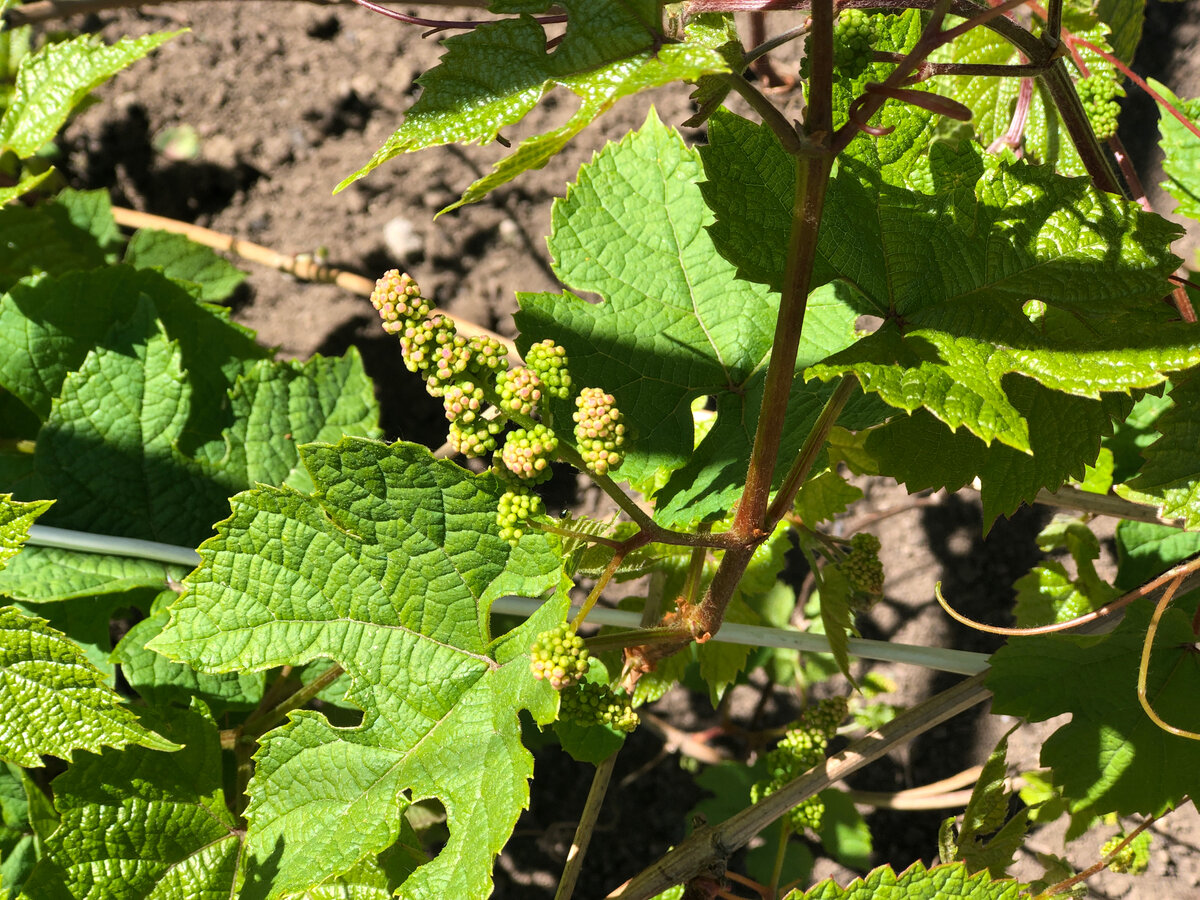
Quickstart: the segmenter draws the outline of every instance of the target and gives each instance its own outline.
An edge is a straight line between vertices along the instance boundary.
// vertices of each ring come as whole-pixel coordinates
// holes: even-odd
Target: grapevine
[[[629,697],[622,691],[615,691],[607,685],[589,682],[583,682],[562,693],[560,715],[565,719],[584,725],[604,725],[627,733],[635,730],[640,723],[640,716],[633,710]]]
[[[573,415],[575,423],[574,431],[581,455],[589,470],[602,475],[619,467],[624,457],[621,451],[625,440],[625,428],[622,415],[615,405],[615,398],[599,388],[584,388],[576,399],[577,410]]]
[[[1094,132],[1099,139],[1104,140],[1114,136],[1117,131],[1117,124],[1120,108],[1117,98],[1124,96],[1124,92],[1115,76],[1108,74],[1096,74],[1079,80],[1076,84],[1076,88]]]

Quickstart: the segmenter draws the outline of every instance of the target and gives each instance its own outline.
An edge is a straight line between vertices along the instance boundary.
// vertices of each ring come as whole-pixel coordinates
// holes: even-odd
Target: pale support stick
[[[200,555],[190,548],[149,541],[90,533],[34,524],[30,529],[28,544],[110,555],[148,559],[194,568],[200,563]],[[987,669],[988,657],[984,654],[933,647],[926,647],[860,639],[849,639],[849,653],[859,657],[914,665],[960,674],[975,674]],[[712,639],[737,644],[826,653],[831,652],[827,637],[785,629],[726,622]],[[617,626],[634,630],[641,626],[640,615],[636,612],[597,608],[589,613],[588,620],[596,624]],[[492,604],[491,611],[528,617],[545,601],[530,598],[507,596],[499,598]]]

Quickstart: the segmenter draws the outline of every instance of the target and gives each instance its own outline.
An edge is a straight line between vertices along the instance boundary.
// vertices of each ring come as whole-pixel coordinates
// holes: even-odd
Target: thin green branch
[[[284,700],[269,708],[255,711],[242,726],[243,740],[255,739],[268,731],[289,713],[304,706],[345,672],[341,665],[335,663],[323,672],[315,679],[297,690]]]
[[[858,384],[856,376],[843,376],[822,410],[799,452],[767,513],[765,530],[771,532],[792,506],[797,494],[807,477],[818,454],[825,444],[830,431]]]
[[[716,76],[745,100],[777,137],[786,152],[796,154],[803,151],[804,143],[799,133],[794,126],[772,102],[764,96],[760,90],[738,73],[729,73]]]

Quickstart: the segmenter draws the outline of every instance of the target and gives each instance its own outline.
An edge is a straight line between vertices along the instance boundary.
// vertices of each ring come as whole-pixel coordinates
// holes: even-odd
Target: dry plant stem
[[[1183,580],[1181,572],[1166,590],[1156,606],[1143,643],[1138,672],[1137,692],[1139,703],[1146,714],[1158,727],[1178,737],[1200,741],[1200,734],[1171,725],[1161,718],[1153,708],[1147,697],[1147,680],[1149,663],[1158,627],[1162,617]]]
[[[1067,485],[1054,492],[1041,488],[1033,502],[1045,505],[1084,513],[1176,527],[1182,526],[1182,519],[1166,519],[1160,516],[1154,508],[1129,501],[1114,495],[1093,493]]]
[[[678,642],[680,638],[680,632],[678,628],[670,626],[658,626],[614,632],[587,638],[585,643],[589,653],[594,655],[603,652],[631,647],[653,646],[659,644],[668,644]]]
[[[580,873],[584,857],[596,824],[605,794],[607,790],[615,764],[617,753],[615,752],[597,766],[581,818],[578,824],[566,864],[555,894],[555,900],[570,900]]]
[[[701,827],[677,847],[609,896],[613,900],[648,900],[672,886],[683,883],[699,875],[720,875],[730,855],[743,846],[764,828],[795,805],[886,754],[894,747],[905,743],[952,717],[989,698],[992,693],[983,686],[984,672],[968,679],[910,709],[769,796],[718,825]]]
[[[1073,629],[1085,624],[1109,616],[1171,581],[1185,578],[1200,570],[1200,558],[1171,568],[1168,572],[1094,611],[1064,622],[1029,628],[1015,628],[989,625],[972,620],[953,609],[942,595],[939,582],[935,587],[936,599],[946,613],[957,622],[978,631],[1004,636],[1028,636],[1055,633]],[[1162,600],[1168,600],[1175,590],[1172,585]]]
[[[640,711],[641,724],[664,740],[664,749],[669,753],[676,752],[709,765],[714,765],[727,760],[728,756],[718,748],[696,738],[690,734],[673,726],[651,713]]]
[[[1035,900],[1040,900],[1063,893],[1075,885],[1098,873],[1103,869],[1134,839],[1143,831],[1161,817],[1151,817],[1144,821],[1121,841],[1117,846],[1100,860],[1086,869],[1070,878],[1051,886],[1036,896]]]
[[[934,794],[911,794],[905,791],[891,793],[860,791],[847,791],[847,796],[853,803],[876,808],[903,811],[926,811],[964,808],[968,803],[973,793],[972,789]]]
[[[301,280],[334,284],[352,293],[369,298],[374,288],[374,281],[359,275],[321,265],[305,258],[283,254],[266,247],[219,232],[177,220],[120,207],[112,207],[113,216],[118,225],[132,229],[148,228],[181,234],[195,242],[214,249],[231,253],[241,258],[291,275]],[[435,309],[431,313],[440,313],[453,321],[458,331],[467,336],[487,336],[500,342],[507,350],[510,362],[517,366],[521,362],[513,341],[464,319],[458,318],[440,309]]]

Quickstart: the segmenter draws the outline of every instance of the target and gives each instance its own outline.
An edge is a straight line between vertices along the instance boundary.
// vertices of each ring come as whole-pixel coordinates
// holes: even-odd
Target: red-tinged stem
[[[1172,294],[1173,300],[1180,314],[1182,321],[1192,324],[1197,323],[1197,314],[1184,285],[1177,285]]]
[[[1042,900],[1065,892],[1077,884],[1082,882],[1103,870],[1124,848],[1159,817],[1150,817],[1144,821],[1123,840],[1099,861],[1068,879],[1053,885],[1036,896],[1035,900]]]

